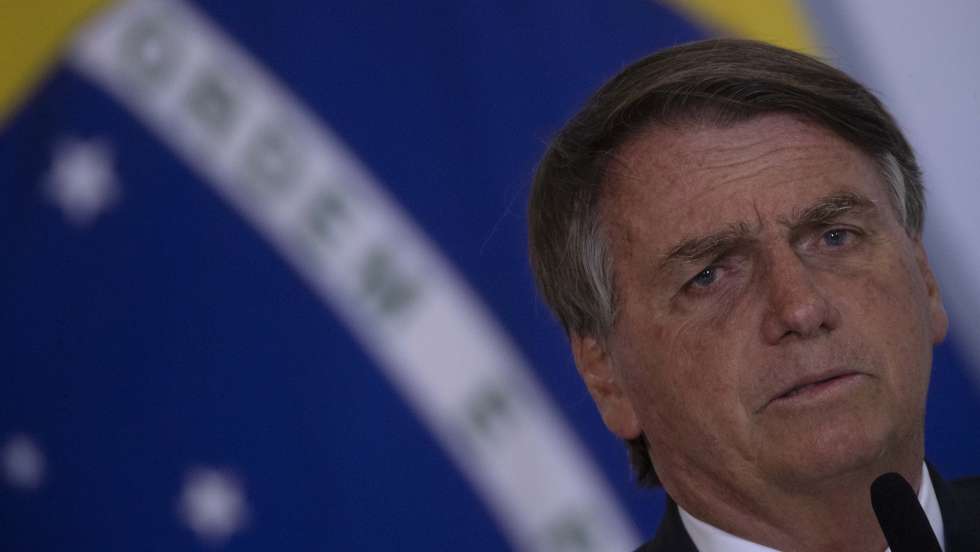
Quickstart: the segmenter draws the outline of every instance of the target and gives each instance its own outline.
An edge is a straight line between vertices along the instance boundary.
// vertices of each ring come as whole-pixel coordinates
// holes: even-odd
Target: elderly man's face
[[[573,339],[577,362],[610,428],[624,439],[646,434],[654,464],[669,492],[684,492],[676,487],[702,486],[700,492],[724,492],[733,486],[774,485],[789,489],[895,456],[921,453],[923,420],[933,344],[943,339],[947,324],[939,293],[920,242],[905,234],[876,165],[859,150],[824,129],[785,115],[767,115],[727,128],[710,127],[660,128],[648,132],[623,146],[610,173],[602,215],[612,251],[619,312],[605,349],[589,339]]]

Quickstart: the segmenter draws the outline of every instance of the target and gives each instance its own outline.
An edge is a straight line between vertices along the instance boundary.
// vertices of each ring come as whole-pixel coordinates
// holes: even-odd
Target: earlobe
[[[604,422],[608,429],[619,437],[625,439],[633,439],[642,433],[635,411],[618,378],[610,356],[602,345],[595,338],[572,335],[571,346],[577,368],[601,414]]]
[[[927,290],[932,337],[933,344],[940,344],[944,339],[948,329],[948,317],[944,305],[939,284],[932,271],[924,248],[920,238],[915,243],[916,250],[915,254],[919,269],[924,279]]]

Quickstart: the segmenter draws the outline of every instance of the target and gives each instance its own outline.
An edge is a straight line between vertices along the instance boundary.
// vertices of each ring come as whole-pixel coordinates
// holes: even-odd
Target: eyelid
[[[829,224],[820,229],[817,233],[819,239],[831,232],[842,232],[855,238],[865,235],[864,232],[860,229],[850,225],[837,223],[839,224]]]
[[[799,244],[805,244],[820,240],[824,236],[829,232],[834,231],[843,231],[855,237],[861,237],[868,233],[864,230],[857,226],[837,220],[833,220],[815,224],[808,228],[801,228],[798,233],[792,241]]]
[[[702,261],[695,264],[701,267],[691,274],[691,276],[686,280],[691,283],[696,277],[705,271],[718,265],[724,260],[726,253],[714,255],[705,258],[710,259],[706,262]]]

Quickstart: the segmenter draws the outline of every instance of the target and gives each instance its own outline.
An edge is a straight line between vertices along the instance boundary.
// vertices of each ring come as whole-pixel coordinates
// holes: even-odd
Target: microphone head
[[[892,552],[941,552],[941,549],[917,497],[910,484],[898,473],[887,473],[878,477],[872,484],[870,490],[872,506],[883,532]]]

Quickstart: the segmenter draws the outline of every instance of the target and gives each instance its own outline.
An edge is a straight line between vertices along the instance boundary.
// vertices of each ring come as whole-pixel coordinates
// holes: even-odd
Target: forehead
[[[863,195],[882,207],[887,205],[888,197],[875,165],[867,155],[823,127],[788,115],[774,113],[722,128],[708,124],[655,127],[633,138],[620,148],[610,163],[602,203],[603,219],[616,241],[642,235],[648,248],[662,245],[681,234],[707,233],[725,225],[743,223],[756,224],[787,217],[827,194],[847,192]]]

